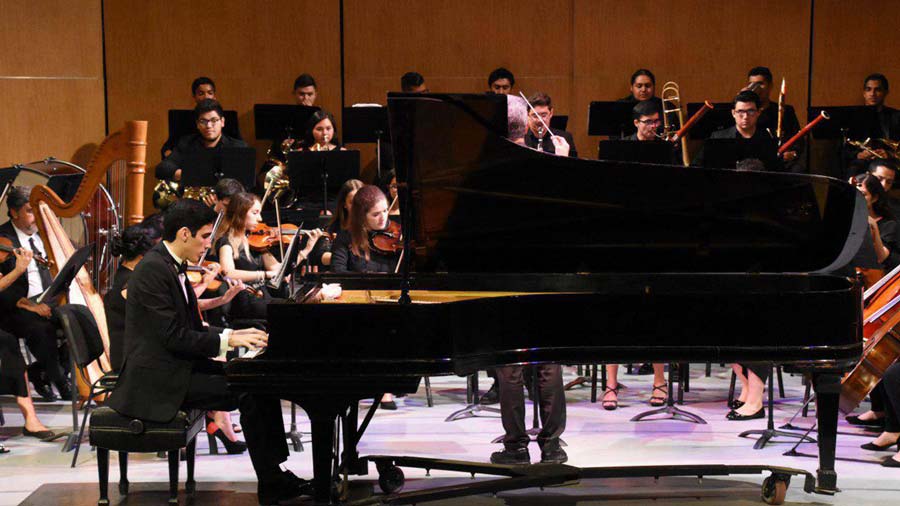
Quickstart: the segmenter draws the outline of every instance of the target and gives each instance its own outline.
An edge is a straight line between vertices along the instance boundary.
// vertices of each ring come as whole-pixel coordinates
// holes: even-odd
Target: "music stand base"
[[[663,407],[641,413],[630,419],[631,422],[649,421],[668,420],[668,419],[689,422],[699,424],[708,424],[703,418],[673,405],[668,405]],[[660,414],[668,415],[648,420],[647,419]]]
[[[799,442],[812,443],[817,443],[817,440],[804,434],[799,434],[773,429],[755,429],[745,431],[739,434],[739,437],[744,438],[754,435],[759,435],[753,447],[758,450],[763,448],[770,443],[775,443],[774,438],[789,438],[799,440]],[[781,442],[787,443],[785,440]]]
[[[445,420],[445,422],[449,422],[479,416],[479,413],[489,413],[500,414],[500,409],[478,404],[471,404],[450,414]]]

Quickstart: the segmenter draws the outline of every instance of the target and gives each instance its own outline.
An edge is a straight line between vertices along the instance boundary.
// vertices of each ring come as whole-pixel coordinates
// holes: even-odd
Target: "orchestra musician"
[[[259,253],[251,251],[247,235],[261,220],[261,202],[257,195],[245,192],[233,195],[226,210],[215,246],[223,274],[235,280],[239,280],[248,285],[261,285],[262,297],[255,297],[243,291],[234,298],[231,307],[231,315],[237,318],[266,319],[266,305],[272,296],[263,284],[277,275],[281,265],[269,251]],[[322,234],[319,229],[308,232],[307,244],[298,252],[298,263],[306,259]]]
[[[401,91],[408,93],[429,93],[429,90],[422,75],[417,72],[412,71],[406,73],[402,76],[400,81],[401,87]]]
[[[216,86],[213,80],[208,77],[198,77],[193,81],[191,86],[192,96],[196,105],[205,100],[217,100],[216,91]]]
[[[656,84],[654,74],[648,69],[642,68],[635,71],[630,78],[629,94],[617,101],[624,102],[636,102],[653,101],[657,106],[658,110],[662,111],[662,102],[660,98],[655,95],[655,88]]]
[[[861,445],[862,449],[881,452],[890,451],[891,447],[897,445],[900,438],[900,363],[895,363],[886,370],[880,384],[883,385],[883,406],[884,410],[883,423],[883,431],[872,442]],[[900,468],[900,446],[894,455],[884,459],[880,465],[888,467]]]
[[[530,456],[528,446],[530,439],[525,427],[524,376],[524,367],[520,365],[493,368],[496,375],[495,384],[499,385],[499,393],[502,424],[505,432],[503,440],[504,449],[491,455],[490,462],[497,464],[530,464]],[[541,462],[562,464],[568,460],[566,453],[561,447],[559,439],[565,429],[566,421],[565,396],[562,379],[562,367],[558,364],[541,364],[532,366],[532,374],[537,376],[538,392],[532,392],[540,406],[541,431],[537,437],[538,444],[541,450]],[[511,140],[520,144],[524,143],[527,106],[522,98],[510,95],[508,99],[508,135]],[[564,148],[568,152],[568,145],[557,144],[557,148]],[[562,139],[558,135],[551,139]],[[558,149],[557,154],[563,156]]]
[[[900,203],[895,199],[890,197],[890,193],[896,180],[898,169],[897,162],[887,159],[873,159],[868,166],[868,172],[877,178],[881,183],[888,195],[888,200],[893,216],[900,216]]]
[[[265,348],[268,335],[256,329],[231,330],[202,324],[195,296],[188,283],[185,270],[188,261],[197,262],[212,240],[212,225],[217,215],[210,208],[195,200],[181,199],[172,204],[165,215],[163,240],[147,252],[128,280],[124,358],[116,390],[107,402],[110,407],[125,416],[161,423],[171,420],[179,409],[199,409],[229,411],[239,408],[253,466],[258,479],[258,499],[260,504],[270,505],[300,495],[307,483],[279,467],[288,457],[280,403],[277,398],[262,395],[234,394],[228,391],[222,363],[210,359],[224,356],[228,350],[241,346],[251,349]]]
[[[112,240],[110,246],[111,254],[115,257],[121,257],[121,263],[115,274],[112,287],[103,298],[109,335],[110,351],[110,360],[113,370],[117,371],[121,370],[123,360],[125,333],[127,289],[128,280],[137,265],[146,253],[160,241],[163,233],[162,222],[155,220],[130,226]],[[207,415],[207,431],[222,442],[229,454],[241,453],[246,450],[246,444],[236,439],[229,412],[211,411]],[[223,305],[230,301],[244,286],[240,283],[232,283],[224,295],[214,299],[201,299],[198,303],[201,310]],[[204,274],[201,291],[218,272],[218,266]],[[198,297],[197,289],[195,285],[194,292]]]
[[[58,326],[47,303],[38,304],[30,300],[45,291],[51,285],[52,277],[48,267],[39,264],[32,258],[27,267],[26,274],[17,278],[9,287],[0,294],[0,328],[20,338],[24,338],[27,346],[37,360],[29,366],[30,379],[37,393],[47,401],[56,400],[52,387],[56,387],[60,398],[70,401],[72,396],[66,376],[69,363],[61,356],[60,345],[65,346],[63,337],[57,335]],[[38,232],[32,207],[29,202],[31,188],[26,186],[15,186],[8,191],[7,203],[9,220],[0,226],[0,235],[10,240],[14,248],[28,248],[36,257],[47,258],[45,246]],[[0,274],[10,274],[15,268],[15,258],[11,255],[0,267]]]
[[[28,389],[28,377],[24,360],[20,352],[18,338],[0,329],[0,394],[11,394],[15,396],[17,405],[24,418],[23,435],[40,439],[45,441],[54,439],[56,435],[41,422],[37,415]],[[24,248],[17,248],[11,255],[14,268],[0,276],[0,293],[4,292],[10,286],[27,273],[28,267],[32,262],[34,253]],[[0,454],[9,452],[0,444]]]
[[[243,184],[232,178],[220,178],[214,188],[213,192],[205,202],[210,205],[216,213],[223,211],[227,208],[232,196],[245,191]]]
[[[868,220],[878,262],[882,264],[885,271],[890,271],[900,263],[900,237],[897,222],[891,210],[888,196],[881,182],[873,174],[865,173],[854,177],[851,183],[855,184],[865,197],[869,213]]]
[[[874,73],[865,77],[863,91],[863,102],[865,107],[874,109],[874,116],[865,115],[855,119],[849,128],[848,136],[854,140],[875,139],[882,139],[893,140],[900,139],[900,111],[884,104],[889,93],[889,83],[887,77],[880,73]],[[865,163],[877,158],[887,158],[888,154],[884,146],[874,145],[870,151],[845,143],[842,149],[842,158],[847,170],[851,175],[865,170]]]
[[[330,151],[336,149],[345,150],[345,148],[341,147],[337,135],[334,118],[330,112],[323,110],[318,110],[311,115],[305,126],[302,138],[300,142],[300,149],[308,151]]]
[[[515,85],[515,77],[511,71],[503,67],[498,67],[490,73],[487,81],[488,85],[488,93],[501,94],[508,95],[512,93]]]
[[[332,262],[332,251],[338,236],[349,234],[349,225],[353,199],[357,191],[365,185],[362,181],[355,179],[349,179],[342,185],[337,194],[335,208],[330,222],[326,229],[327,234],[319,241],[324,243],[327,242],[327,247],[323,247],[320,259],[317,263],[311,259],[312,264],[326,266],[331,266]],[[329,236],[334,239],[328,240]]]
[[[783,166],[777,155],[777,146],[774,140],[764,131],[758,127],[761,101],[758,95],[751,91],[742,91],[733,99],[732,115],[735,121],[735,126],[713,132],[709,139],[738,139],[739,146],[738,161],[747,158],[755,158],[761,160],[767,170],[774,171],[782,170]],[[694,159],[691,165],[703,166],[705,157],[705,146],[700,151]]]
[[[194,112],[198,133],[188,135],[179,140],[177,145],[170,155],[156,166],[155,175],[157,179],[173,181],[180,181],[182,176],[182,165],[190,153],[200,152],[204,150],[218,150],[222,148],[241,147],[248,147],[244,141],[232,138],[222,133],[225,122],[224,112],[219,102],[209,99],[204,99],[196,105]]]
[[[746,74],[751,86],[755,86],[753,92],[759,95],[759,118],[756,123],[758,128],[774,137],[778,131],[778,103],[773,103],[771,99],[772,93],[772,71],[767,67],[754,67]],[[797,113],[792,105],[782,103],[783,112],[781,118],[782,140],[790,139],[800,131],[800,122],[797,118]],[[790,150],[784,152],[783,157],[786,163],[794,162],[804,149],[803,139],[794,143]]]
[[[294,80],[293,92],[295,99],[297,105],[310,106],[310,107],[314,106],[317,98],[317,85],[315,80],[309,73],[303,73]]]
[[[569,146],[568,156],[577,158],[577,153],[572,136],[569,132],[551,128],[549,132],[545,131],[543,124],[549,125],[554,113],[551,98],[547,93],[538,92],[530,96],[529,101],[533,109],[529,109],[528,116],[528,129],[525,136],[525,145],[531,148],[540,150],[548,153],[555,154],[555,147],[551,139],[554,135],[563,137]]]

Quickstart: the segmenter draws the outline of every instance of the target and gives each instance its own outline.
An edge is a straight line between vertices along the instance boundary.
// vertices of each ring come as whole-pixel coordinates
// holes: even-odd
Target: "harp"
[[[50,272],[55,276],[58,270],[76,250],[63,228],[58,218],[75,217],[85,209],[100,184],[105,181],[108,169],[124,163],[129,197],[125,204],[126,221],[128,225],[141,221],[143,204],[143,183],[145,170],[147,121],[128,121],[122,130],[113,133],[106,138],[92,155],[84,176],[71,201],[63,202],[58,195],[45,185],[37,185],[32,190],[30,200],[36,223],[48,257],[54,262]],[[82,268],[78,273],[69,292],[69,303],[82,303],[87,306],[93,315],[101,335],[105,352],[98,360],[88,366],[78,381],[79,397],[86,399],[91,384],[110,369],[109,354],[109,337],[105,312],[101,296],[94,286],[86,269]]]

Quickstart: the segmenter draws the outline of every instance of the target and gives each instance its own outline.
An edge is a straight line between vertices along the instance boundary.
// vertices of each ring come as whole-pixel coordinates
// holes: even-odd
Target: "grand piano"
[[[847,183],[825,177],[562,158],[538,152],[506,140],[507,108],[505,96],[390,94],[388,104],[400,192],[405,251],[398,273],[307,277],[290,300],[268,305],[269,348],[254,358],[232,360],[225,369],[233,390],[275,395],[302,406],[312,425],[315,501],[326,505],[338,500],[334,485],[337,470],[361,475],[375,461],[384,490],[397,491],[398,465],[461,470],[506,476],[504,480],[381,496],[381,503],[405,504],[457,495],[570,482],[607,473],[563,465],[503,466],[403,457],[359,457],[355,447],[363,431],[356,426],[358,401],[388,392],[415,393],[423,375],[466,374],[505,364],[655,362],[773,362],[811,374],[817,402],[819,465],[816,478],[807,473],[805,491],[837,492],[834,464],[840,376],[860,360],[861,292],[845,270],[866,236],[866,205],[860,193]],[[685,474],[711,475],[769,470],[783,481],[788,474],[766,466],[742,469],[713,466],[617,468],[615,476]],[[338,300],[322,301],[321,284],[340,281],[344,293]],[[343,453],[335,452],[335,423],[343,420]]]

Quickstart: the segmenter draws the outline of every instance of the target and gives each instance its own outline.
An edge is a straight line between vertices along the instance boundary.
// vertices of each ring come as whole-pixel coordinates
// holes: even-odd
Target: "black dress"
[[[28,397],[27,385],[25,381],[25,364],[19,349],[19,344],[17,338],[11,334],[0,330],[0,394],[10,394],[20,397]]]
[[[112,287],[103,298],[109,336],[110,358],[112,368],[116,371],[120,370],[124,359],[123,352],[125,328],[125,316],[126,300],[121,293],[127,286],[127,282],[133,271],[125,266],[120,266],[115,274]]]
[[[246,292],[242,291],[231,301],[229,313],[232,318],[251,319],[266,319],[266,305],[272,299],[267,289],[264,285],[261,289],[263,297],[256,297]],[[245,271],[264,272],[265,268],[262,255],[251,252],[249,258],[245,250],[241,249],[235,259],[233,255],[235,269]],[[215,250],[217,254],[224,245],[231,247],[227,236],[223,236],[216,243]],[[254,283],[244,283],[250,286]]]
[[[340,231],[334,241],[332,248],[331,270],[336,273],[359,272],[369,272],[392,273],[396,267],[398,261],[397,257],[382,255],[374,251],[370,252],[370,256],[369,260],[355,254],[350,250],[351,238],[349,231]]]

